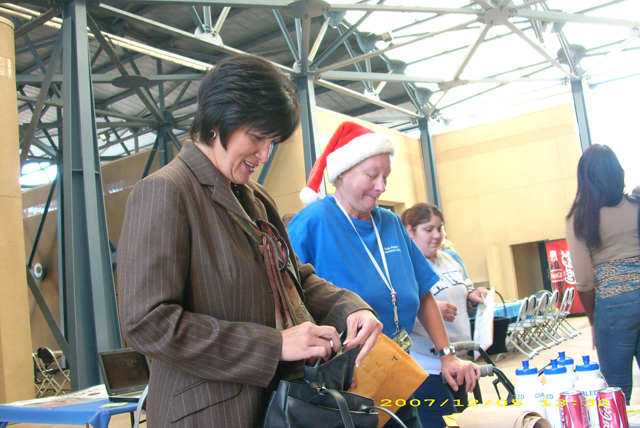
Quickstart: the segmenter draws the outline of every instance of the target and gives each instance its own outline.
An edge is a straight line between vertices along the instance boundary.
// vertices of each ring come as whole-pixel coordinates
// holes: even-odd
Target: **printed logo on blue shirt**
[[[394,252],[401,252],[400,248],[396,245],[391,245],[393,246],[389,246],[382,248],[384,249],[384,253],[386,254]]]

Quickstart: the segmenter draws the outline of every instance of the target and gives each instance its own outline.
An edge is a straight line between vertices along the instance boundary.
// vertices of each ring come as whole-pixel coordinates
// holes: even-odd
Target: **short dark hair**
[[[578,163],[578,187],[576,196],[567,218],[574,216],[574,229],[576,237],[585,241],[590,249],[597,249],[601,243],[599,231],[600,209],[605,206],[612,207],[618,205],[624,196],[624,171],[618,159],[612,149],[605,145],[594,144],[584,151]]]
[[[439,217],[444,222],[444,217],[438,207],[430,203],[417,203],[402,213],[401,220],[405,227],[410,226],[414,229],[420,225],[429,222],[434,215]]]
[[[229,57],[221,61],[203,77],[198,93],[198,107],[190,131],[190,138],[211,146],[210,134],[213,129],[219,134],[222,145],[225,149],[228,136],[238,127],[247,125],[252,129],[256,129],[267,135],[279,136],[281,142],[289,138],[300,123],[300,109],[295,89],[290,76],[286,75],[265,59],[250,55],[238,55]]]

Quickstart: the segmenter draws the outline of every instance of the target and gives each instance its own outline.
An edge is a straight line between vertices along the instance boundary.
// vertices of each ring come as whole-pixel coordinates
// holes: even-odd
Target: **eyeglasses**
[[[268,236],[276,243],[276,247],[278,255],[278,267],[281,272],[285,270],[290,260],[290,252],[288,247],[286,243],[280,234],[276,227],[267,221],[258,219],[254,222],[260,231]]]

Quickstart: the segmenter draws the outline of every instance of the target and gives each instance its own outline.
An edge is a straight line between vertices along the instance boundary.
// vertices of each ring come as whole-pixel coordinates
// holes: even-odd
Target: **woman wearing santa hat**
[[[338,128],[312,169],[306,188],[301,193],[301,198],[308,206],[294,217],[288,228],[293,248],[303,263],[312,263],[319,275],[339,286],[356,292],[377,312],[384,326],[383,332],[401,344],[406,342],[406,336],[411,333],[417,317],[431,337],[442,360],[442,376],[455,391],[465,381],[467,392],[473,389],[480,375],[478,365],[459,360],[452,351],[441,314],[430,290],[440,279],[411,239],[399,218],[391,212],[377,207],[377,200],[385,190],[396,146],[388,135],[376,133],[354,122],[344,122]],[[422,427],[415,407],[405,406],[396,413],[408,427]],[[336,187],[335,195],[320,199],[318,191],[326,168],[329,181]],[[437,411],[443,403],[433,403],[430,407]],[[441,382],[440,377],[432,376],[431,382]],[[394,421],[389,421],[386,426],[395,426]]]

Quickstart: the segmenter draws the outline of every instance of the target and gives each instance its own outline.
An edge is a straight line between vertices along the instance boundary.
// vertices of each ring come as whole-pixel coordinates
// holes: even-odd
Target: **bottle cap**
[[[586,355],[582,357],[583,359],[583,364],[579,365],[576,366],[576,370],[577,372],[581,372],[594,371],[599,370],[599,366],[598,363],[590,361],[590,356]]]
[[[525,360],[521,362],[523,366],[520,368],[516,369],[516,376],[531,375],[536,375],[537,377],[537,369],[534,367],[529,367],[529,360]]]
[[[549,253],[551,259],[557,259],[557,252],[555,250],[551,250]]]
[[[558,360],[556,359],[552,359],[550,360],[551,364],[551,367],[545,367],[544,370],[544,374],[547,375],[556,375],[564,374],[568,373],[566,367],[562,366],[558,366]]]
[[[564,351],[559,351],[558,364],[562,366],[574,365],[574,359],[570,357],[566,357]]]

